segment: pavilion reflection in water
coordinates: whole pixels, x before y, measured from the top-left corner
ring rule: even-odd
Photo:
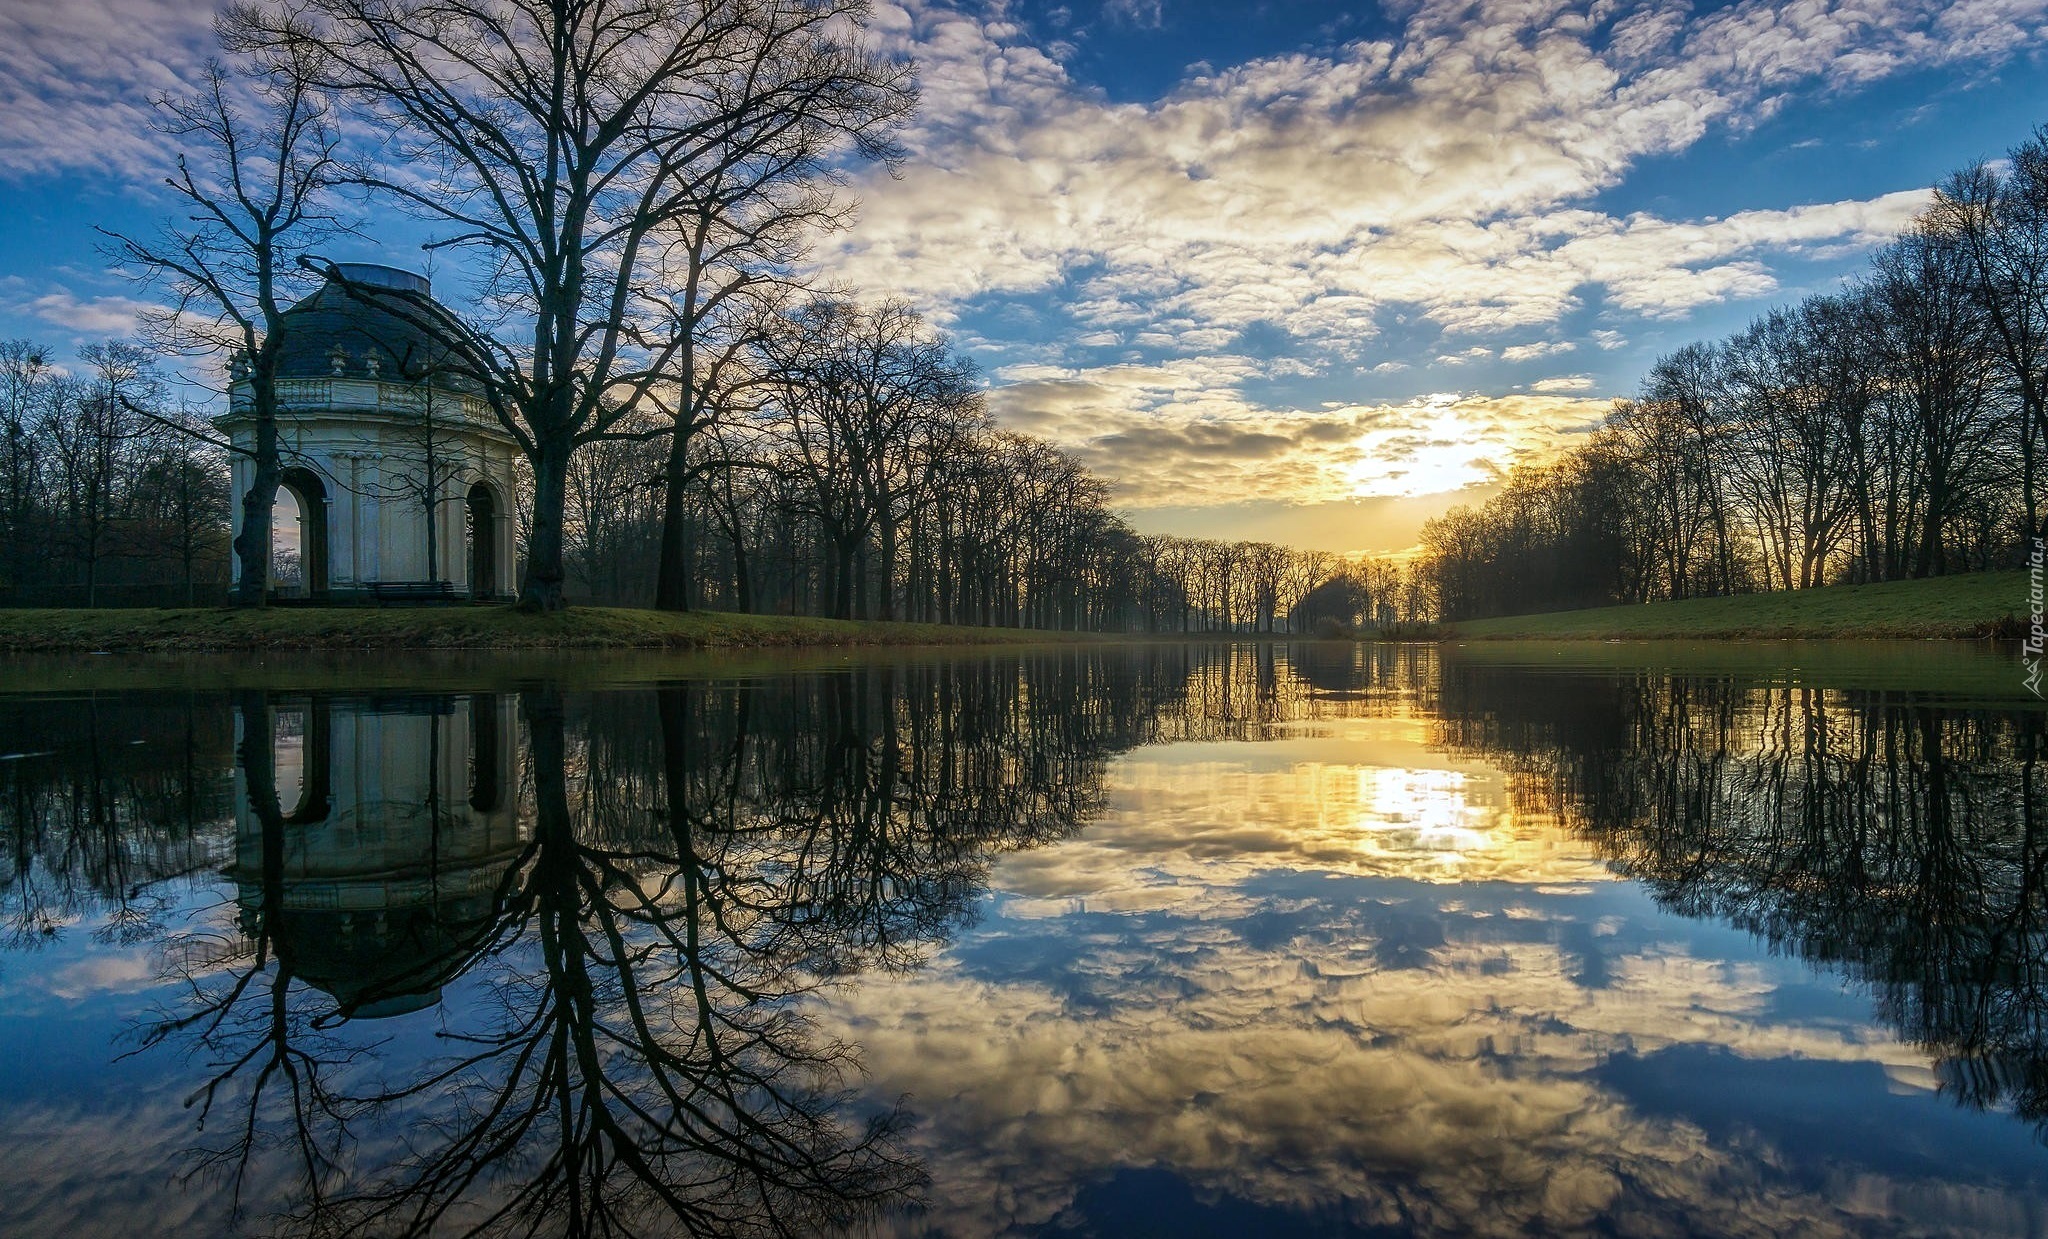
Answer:
[[[517,701],[505,694],[338,699],[335,695],[274,698],[241,718],[268,720],[275,796],[262,792],[261,761],[241,763],[236,778],[235,860],[227,873],[236,883],[243,930],[253,939],[264,931],[303,981],[331,995],[344,1016],[373,1019],[431,1007],[491,929],[500,891],[528,836],[517,813]]]

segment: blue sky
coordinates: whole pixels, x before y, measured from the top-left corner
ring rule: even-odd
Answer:
[[[914,1],[876,6],[875,39],[922,62],[926,101],[901,176],[857,179],[861,222],[818,245],[820,267],[872,295],[912,298],[982,366],[999,419],[1065,444],[1107,477],[1141,529],[1277,539],[1335,550],[1400,550],[1427,516],[1486,494],[1502,469],[1567,446],[1667,348],[1734,329],[1772,304],[1835,285],[1908,219],[1940,175],[1976,157],[1996,157],[2048,118],[2048,0],[1699,5],[1528,0],[1367,5],[1122,0],[1016,4]],[[144,126],[150,93],[179,87],[208,51],[210,4],[177,0],[8,0],[0,20],[0,265],[0,332],[71,346],[128,329],[139,295],[96,256],[92,225],[141,228],[167,208],[151,189],[166,153]],[[418,266],[411,250],[349,254]]]

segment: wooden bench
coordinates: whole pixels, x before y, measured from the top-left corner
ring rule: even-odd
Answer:
[[[378,605],[452,603],[462,598],[450,581],[392,581],[367,583],[373,601]]]

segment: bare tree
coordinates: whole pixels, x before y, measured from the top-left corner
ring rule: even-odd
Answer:
[[[1644,398],[1668,408],[1678,440],[1673,446],[1681,493],[1671,537],[1688,540],[1693,520],[1704,521],[1711,538],[1704,593],[1723,594],[1734,589],[1735,570],[1725,472],[1719,465],[1729,433],[1717,350],[1705,344],[1692,344],[1658,360],[1645,384]],[[1688,579],[1673,583],[1673,598],[1697,592],[1692,584],[1693,556],[1683,553],[1678,562]]]
[[[43,426],[49,463],[47,480],[58,519],[54,529],[58,546],[83,569],[86,606],[97,606],[103,566],[117,550],[116,533],[134,514],[137,491],[133,484],[152,437],[163,433],[160,426],[137,411],[158,404],[161,388],[151,356],[134,345],[112,342],[86,346],[80,353],[89,369],[86,375],[64,379],[55,395],[59,405]]]
[[[729,283],[707,296],[694,290],[671,296],[674,383],[651,393],[658,436],[667,438],[667,452],[659,476],[662,507],[654,602],[660,610],[689,610],[694,593],[692,503],[708,497],[702,491],[717,483],[716,475],[753,464],[729,450],[748,435],[734,432],[734,419],[758,413],[769,382],[761,369],[762,348],[780,329],[796,284],[725,270]],[[678,247],[690,253],[682,268],[695,273],[705,264],[688,241]]]
[[[0,342],[0,550],[7,583],[19,587],[31,558],[42,488],[39,450],[43,440],[39,427],[50,411],[54,376],[49,348],[23,339]]]
[[[302,54],[315,81],[352,99],[364,116],[393,136],[379,159],[356,167],[356,182],[414,211],[441,231],[430,245],[468,251],[475,257],[488,324],[453,329],[417,295],[375,288],[360,293],[442,336],[530,460],[534,482],[522,607],[552,611],[563,606],[564,520],[568,466],[577,447],[604,436],[673,379],[673,317],[647,301],[672,231],[702,211],[701,188],[756,135],[785,126],[824,124],[863,152],[884,153],[888,131],[911,104],[911,69],[876,56],[860,38],[861,0],[630,0],[608,5],[564,0],[437,0],[415,5],[373,0],[313,0],[293,10],[237,9],[231,19],[237,45]]]
[[[144,554],[176,565],[186,607],[195,605],[201,565],[226,559],[228,478],[221,452],[211,444],[202,416],[187,408],[162,415],[164,433],[155,434],[136,479],[137,548]]]
[[[1954,174],[1941,185],[1927,220],[1928,229],[1950,240],[1966,258],[1976,296],[1991,327],[1997,356],[2019,399],[2021,420],[2017,429],[2025,526],[2030,537],[2041,531],[2040,454],[2048,438],[2048,128],[2042,128],[2011,154],[2009,171],[2001,172],[1980,161]]]
[[[650,567],[656,562],[662,509],[659,483],[663,455],[655,438],[620,437],[590,444],[575,455],[568,477],[568,563],[589,596],[610,603],[644,604],[651,592]],[[633,429],[641,424],[638,420],[621,424],[623,429]],[[659,427],[649,426],[650,437]]]
[[[240,566],[235,601],[244,606],[263,606],[271,551],[272,512],[281,477],[276,379],[289,325],[285,313],[298,280],[296,257],[340,226],[329,202],[337,145],[324,98],[308,84],[310,48],[285,46],[248,73],[237,73],[218,62],[208,64],[202,89],[191,98],[159,100],[162,131],[197,148],[178,157],[177,172],[165,181],[189,212],[148,240],[108,231],[116,258],[135,265],[139,279],[165,287],[173,301],[149,323],[155,335],[174,349],[222,357],[230,379],[246,380],[254,432],[252,485],[240,498],[243,526],[233,546]]]
[[[1956,514],[1975,473],[1993,462],[1995,436],[1986,314],[1971,289],[1963,248],[1934,230],[1911,233],[1879,253],[1869,291],[1882,321],[1882,363],[1894,399],[1917,448],[1915,478],[1920,520],[1910,570],[1915,577],[1941,574],[1950,566],[1943,547],[1945,525]]]
[[[827,192],[833,170],[825,162],[845,121],[827,116],[794,123],[791,115],[763,114],[736,132],[732,143],[688,189],[696,208],[663,230],[662,260],[643,297],[662,312],[660,338],[640,341],[665,359],[671,382],[649,390],[672,426],[665,475],[665,507],[656,606],[673,611],[689,606],[686,499],[695,472],[691,467],[693,440],[699,432],[717,423],[737,382],[731,371],[792,292],[787,267],[802,253],[808,233],[841,227],[852,210]],[[877,145],[876,153],[893,163],[898,151]]]

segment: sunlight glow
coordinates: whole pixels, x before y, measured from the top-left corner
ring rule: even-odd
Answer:
[[[1487,827],[1495,814],[1475,803],[1469,795],[1467,774],[1456,770],[1365,767],[1356,771],[1360,812],[1355,823],[1362,851],[1380,850],[1424,852],[1440,863],[1456,864],[1460,854],[1485,849],[1495,842]]]
[[[1507,771],[1435,750],[1419,719],[1382,717],[1323,720],[1313,734],[1271,739],[1249,751],[1240,746],[1188,743],[1149,748],[1118,762],[1111,790],[1116,830],[1090,833],[1064,846],[1005,857],[1000,883],[1018,898],[1005,903],[1006,916],[1063,915],[1078,901],[1097,911],[1166,907],[1200,899],[1269,868],[1304,869],[1432,883],[1496,882],[1543,888],[1573,887],[1613,880],[1594,848],[1575,838],[1553,815],[1524,808]],[[1219,819],[1218,803],[1246,806],[1243,814]],[[1134,850],[1151,858],[1140,868],[1128,864]]]
[[[1353,498],[1425,496],[1456,491],[1496,480],[1517,457],[1516,444],[1489,436],[1487,429],[1453,407],[1454,396],[1432,397],[1433,412],[1418,424],[1365,431],[1353,444],[1356,457],[1346,470]]]

